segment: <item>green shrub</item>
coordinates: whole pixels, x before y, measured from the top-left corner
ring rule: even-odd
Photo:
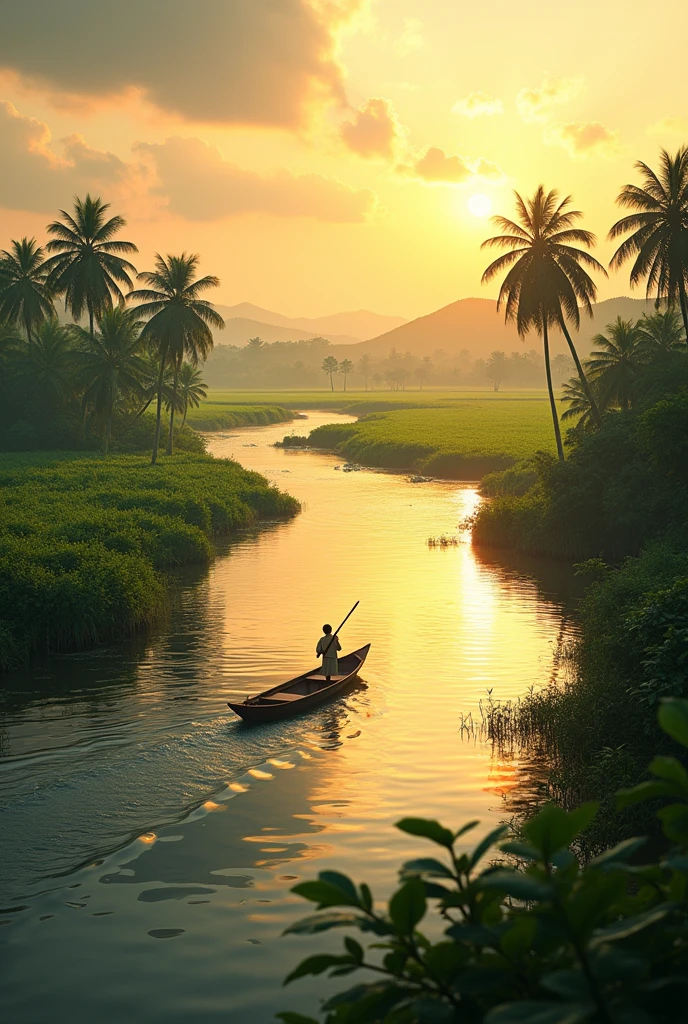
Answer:
[[[400,885],[383,910],[377,908],[367,884],[357,885],[337,871],[323,871],[316,880],[297,884],[292,891],[315,904],[318,912],[286,930],[293,934],[320,934],[332,928],[356,929],[372,941],[367,948],[348,934],[341,954],[321,952],[304,960],[285,980],[326,973],[336,977],[368,970],[376,980],[359,983],[326,1001],[323,1010],[327,1024],[551,1024],[673,1024],[685,1018],[688,947],[688,773],[680,759],[662,755],[650,764],[651,779],[618,795],[621,808],[647,799],[669,801],[658,813],[669,848],[660,856],[646,855],[644,839],[633,838],[605,851],[582,868],[569,847],[594,818],[598,807],[590,802],[569,812],[551,803],[523,825],[518,838],[504,841],[505,827],[491,832],[471,851],[465,850],[465,835],[478,823],[470,822],[456,833],[433,821],[408,817],[396,825],[407,834],[428,839],[442,850],[442,858],[422,857],[403,865]],[[667,734],[685,750],[688,746],[688,701],[666,700],[660,708],[660,723]],[[431,907],[437,912],[432,938],[418,929]],[[278,1015],[285,1024],[317,1024],[301,1014],[286,1012]],[[496,843],[500,860],[481,866]]]

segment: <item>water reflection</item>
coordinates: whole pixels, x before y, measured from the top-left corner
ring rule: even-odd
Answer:
[[[368,879],[382,895],[393,885],[399,861],[418,852],[418,844],[392,827],[405,814],[428,815],[455,825],[478,816],[483,833],[504,817],[504,801],[522,770],[518,759],[496,756],[484,742],[461,742],[461,713],[476,708],[489,687],[498,699],[512,698],[551,674],[553,651],[569,631],[576,590],[564,569],[525,561],[507,562],[474,552],[467,538],[448,550],[427,548],[427,537],[452,532],[479,500],[474,488],[441,483],[412,486],[400,477],[376,473],[336,474],[331,456],[288,452],[270,446],[285,430],[278,425],[213,440],[216,455],[235,455],[296,495],[305,505],[301,517],[236,539],[208,570],[180,578],[167,624],[145,638],[84,655],[62,657],[10,679],[2,703],[4,746],[0,766],[0,845],[2,906],[26,908],[0,915],[4,1006],[15,1024],[63,1016],[80,1020],[271,1020],[276,1007],[313,1011],[321,981],[284,994],[279,986],[288,964],[311,951],[309,941],[279,940],[284,924],[304,911],[289,891],[295,880],[332,865]],[[344,633],[345,650],[373,641],[363,686],[301,718],[251,730],[231,718],[226,699],[251,694],[311,666],[322,621],[341,619],[356,598],[362,603]],[[308,427],[333,419],[331,414],[314,414]]]

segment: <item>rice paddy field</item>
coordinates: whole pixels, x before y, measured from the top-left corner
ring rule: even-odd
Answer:
[[[414,471],[446,479],[478,480],[488,473],[504,469],[539,451],[554,452],[549,405],[545,391],[496,391],[469,390],[410,392],[332,391],[256,392],[212,391],[199,412],[206,408],[231,411],[240,401],[252,405],[278,402],[282,408],[290,410],[319,408],[361,417],[358,422],[320,427],[309,435],[306,443],[312,446],[336,451],[348,460],[366,466]]]
[[[267,425],[291,420],[293,416],[290,410],[281,405],[257,403],[249,404],[215,400],[209,397],[199,408],[188,410],[187,423],[195,430],[210,432],[248,426]],[[270,398],[270,403],[274,403],[274,393]]]

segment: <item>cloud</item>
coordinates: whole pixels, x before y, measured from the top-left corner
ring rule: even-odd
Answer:
[[[10,102],[0,101],[0,150],[3,155],[0,164],[0,204],[5,208],[41,212],[54,210],[67,204],[75,192],[114,186],[124,181],[129,173],[128,165],[114,154],[90,147],[80,135],[73,135],[60,141],[59,152],[55,150],[50,129],[44,122],[21,114]]]
[[[458,155],[448,155],[439,147],[430,147],[423,156],[411,165],[401,165],[398,169],[400,173],[417,178],[425,182],[435,184],[459,184],[478,177],[494,180],[504,180],[504,174],[496,164],[483,158],[472,161]]]
[[[151,162],[156,178],[155,193],[164,198],[170,212],[192,221],[213,221],[248,212],[259,211],[286,217],[311,217],[321,221],[338,222],[361,222],[375,205],[376,195],[368,189],[354,189],[338,181],[315,174],[296,175],[285,170],[266,176],[241,168],[226,160],[217,148],[198,138],[170,137],[162,144],[139,143],[135,150],[141,158]]]
[[[522,88],[516,96],[516,107],[523,121],[529,123],[547,121],[552,107],[567,101],[579,92],[583,84],[581,79],[563,78],[545,79],[538,88]]]
[[[558,124],[545,134],[545,141],[550,144],[557,144],[568,150],[571,155],[575,157],[600,156],[605,157],[612,157],[618,154],[621,148],[619,131],[610,129],[601,123],[596,121],[590,122],[573,122]]]
[[[420,49],[424,45],[423,28],[423,24],[421,20],[413,17],[404,17],[402,34],[394,41],[394,48],[400,56],[405,56],[414,51]]]
[[[375,97],[367,100],[356,112],[353,120],[342,125],[340,132],[345,145],[352,151],[365,158],[377,157],[393,158],[398,145],[405,133],[399,122],[391,102],[383,98]]]
[[[650,125],[647,130],[648,134],[655,135],[679,135],[684,136],[688,131],[688,123],[684,118],[678,117],[665,117]]]
[[[501,100],[483,92],[477,91],[473,91],[465,97],[459,99],[452,108],[453,113],[472,119],[477,117],[501,115],[503,112],[503,104]]]
[[[338,31],[362,5],[362,0],[201,0],[193,5],[186,0],[120,0],[116,5],[86,0],[23,0],[4,5],[0,38],[0,68],[16,72],[24,82],[50,89],[57,97],[111,98],[135,90],[161,110],[195,122],[237,123],[295,128],[306,124],[314,102],[333,99],[345,104],[342,70],[335,56]]]

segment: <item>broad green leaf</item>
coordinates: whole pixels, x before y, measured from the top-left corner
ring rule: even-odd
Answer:
[[[484,1018],[484,1024],[579,1024],[592,1018],[595,1011],[594,1005],[586,1003],[524,1002],[505,1004],[489,1011]]]
[[[300,963],[285,979],[283,983],[285,985],[296,979],[309,975],[317,975],[322,973],[329,968],[341,964],[349,958],[333,955],[321,954],[309,957]]]
[[[662,822],[664,833],[667,837],[675,842],[683,844],[688,841],[688,805],[680,803],[675,803],[661,809],[656,813]]]
[[[688,700],[675,698],[665,698],[661,702],[658,714],[659,723],[664,732],[680,743],[683,747],[688,747]]]
[[[406,818],[396,822],[396,827],[405,833],[421,837],[426,838],[446,848],[451,849],[454,839],[454,834],[434,820],[423,819],[419,818]]]
[[[349,912],[332,912],[314,914],[290,925],[283,934],[312,934],[338,927],[360,927],[366,924],[365,920],[356,914]]]
[[[420,1024],[451,1024],[455,1020],[453,1008],[443,1001],[440,997],[434,998],[427,996],[421,996],[413,1001],[410,1006],[412,1014],[411,1020],[416,1021]]]
[[[369,887],[366,883],[361,883],[360,888],[361,900],[361,904],[366,911],[371,911],[373,907],[373,899],[371,891]]]
[[[633,787],[620,789],[616,794],[616,806],[618,810],[622,810],[631,805],[660,797],[675,797],[675,788],[671,783],[664,781],[656,781],[648,780]]]
[[[658,756],[654,758],[649,767],[650,773],[667,781],[676,783],[679,789],[683,794],[688,795],[688,773],[683,765],[679,760],[673,757],[662,756]]]
[[[344,940],[345,947],[351,956],[359,963],[363,961],[364,957],[364,952],[363,948],[356,940],[351,937],[347,936]]]
[[[574,838],[588,826],[596,815],[599,805],[595,802],[588,802],[572,811],[566,811],[552,803],[545,805],[537,815],[524,824],[523,832],[527,840],[548,860],[559,850],[570,845]]]
[[[339,906],[359,906],[357,894],[353,895],[338,885],[319,878],[318,880],[302,882],[293,887],[291,891],[310,901],[318,904],[320,908]]]
[[[342,993],[338,993],[326,1002],[322,1008],[326,1011],[335,1010],[339,1007],[350,1005],[356,1005],[355,1016],[348,1018],[358,1024],[371,1024],[384,1018],[395,1005],[409,997],[410,990],[398,984],[386,982],[375,982],[370,984],[360,984]]]
[[[319,879],[340,889],[345,892],[358,904],[359,902],[357,890],[353,882],[344,874],[334,871],[321,871],[318,876]]]
[[[450,981],[464,962],[467,954],[465,950],[455,942],[441,942],[432,946],[424,956],[424,960],[433,974],[443,981]]]
[[[411,934],[415,927],[425,914],[427,908],[424,883],[419,877],[412,877],[392,896],[389,902],[389,912],[392,922],[402,934],[407,935]]]
[[[419,858],[405,863],[402,868],[402,876],[421,874],[436,877],[452,878],[454,877],[450,869],[444,864],[433,858]]]
[[[522,957],[531,950],[537,927],[537,921],[533,915],[522,914],[512,919],[507,930],[502,933],[500,940],[500,947],[504,954],[511,959]]]
[[[514,841],[508,841],[500,845],[500,850],[503,852],[527,861],[536,861],[540,859],[540,854],[534,847],[528,844],[516,840]]]
[[[469,865],[471,870],[475,867],[488,850],[500,840],[508,830],[508,826],[499,826],[487,834],[477,846],[470,857]]]
[[[481,876],[480,883],[482,888],[495,889],[507,895],[522,901],[538,901],[546,899],[552,894],[552,886],[521,872],[504,869],[500,869]]]
[[[640,914],[622,919],[617,922],[595,931],[591,943],[597,945],[603,943],[621,940],[629,937],[661,921],[674,910],[674,904],[664,903]]]
[[[430,899],[439,899],[445,902],[453,900],[454,892],[441,885],[423,879],[423,881],[426,897]]]
[[[472,830],[480,824],[479,820],[475,819],[477,820],[472,820],[465,824],[457,830],[454,834],[454,839],[457,839],[468,832]]]
[[[632,982],[636,984],[647,975],[649,968],[648,961],[643,957],[620,946],[605,945],[593,951],[592,960],[593,969],[596,977],[606,981]]]
[[[605,851],[590,861],[589,867],[594,868],[612,865],[616,862],[623,862],[631,858],[648,840],[644,837],[638,837],[625,840],[613,847]]]
[[[570,969],[560,969],[548,973],[540,978],[540,984],[550,992],[566,1000],[585,1002],[590,999],[590,990],[582,971]]]

